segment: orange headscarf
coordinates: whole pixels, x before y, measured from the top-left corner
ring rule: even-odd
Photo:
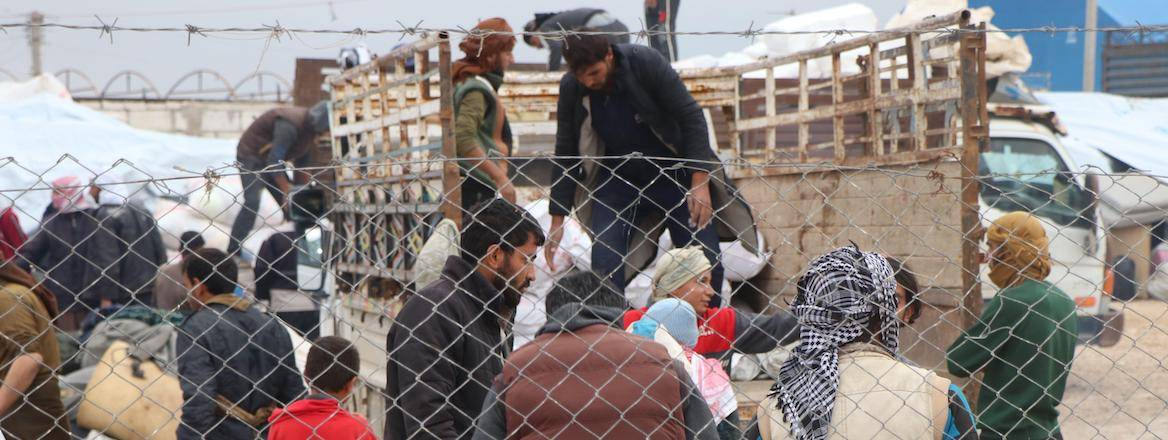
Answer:
[[[989,264],[991,281],[1000,288],[1006,288],[1019,284],[1027,278],[1040,281],[1045,279],[1051,271],[1051,260],[1048,248],[1048,238],[1041,222],[1031,214],[1024,212],[1011,212],[996,219],[986,232],[987,242],[993,254]]]
[[[516,38],[512,35],[513,31],[504,18],[495,17],[484,20],[477,24],[471,31],[485,31],[500,32],[501,34],[476,35],[472,34],[463,39],[459,45],[459,49],[466,54],[463,58],[455,62],[452,70],[453,82],[458,83],[470,76],[498,70],[497,60],[489,63],[487,59],[497,59],[492,56],[504,53],[511,52],[516,44]]]

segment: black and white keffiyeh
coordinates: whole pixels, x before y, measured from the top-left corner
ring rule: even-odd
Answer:
[[[790,427],[792,437],[799,440],[826,440],[839,382],[838,348],[862,335],[873,316],[880,316],[882,324],[877,341],[896,354],[899,327],[896,323],[897,300],[892,268],[885,258],[876,253],[862,252],[853,245],[832,251],[812,261],[798,283],[798,293],[791,311],[801,326],[801,342],[792,356],[783,364],[771,394],[778,396],[778,405]]]

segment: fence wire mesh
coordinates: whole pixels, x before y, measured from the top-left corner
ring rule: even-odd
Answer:
[[[282,428],[329,438],[320,416],[350,420],[329,398],[366,419],[352,419],[353,429],[386,438],[780,438],[811,432],[841,438],[969,438],[971,422],[981,437],[1150,438],[1168,436],[1163,358],[1166,273],[1161,177],[1072,167],[1049,114],[987,105],[985,32],[963,12],[747,66],[689,70],[661,77],[693,97],[674,110],[689,129],[671,138],[711,150],[702,159],[619,155],[581,148],[586,119],[558,123],[568,111],[559,74],[510,75],[496,96],[513,131],[490,156],[457,139],[449,36],[436,33],[329,78],[330,160],[269,169],[251,162],[198,174],[152,175],[123,162],[110,169],[92,169],[66,156],[53,170],[28,169],[13,159],[0,164],[0,173],[29,183],[0,191],[14,207],[1,225],[6,246],[0,350],[6,371],[0,395],[0,427],[16,438],[64,438],[96,431],[113,438],[280,438]],[[62,169],[86,170],[66,179]]]
[[[1012,436],[988,427],[986,417],[1012,417],[1015,429],[1056,420],[1037,409],[1055,402],[1062,434],[1071,438],[1135,438],[1168,436],[1164,418],[1164,319],[1163,208],[1154,204],[1164,187],[1159,178],[1136,173],[1073,172],[1058,167],[1054,148],[994,140],[973,180],[963,177],[963,163],[948,157],[902,166],[681,163],[663,169],[626,174],[631,165],[660,166],[660,161],[636,156],[588,158],[608,175],[608,185],[590,185],[591,218],[568,217],[551,270],[541,249],[512,241],[526,220],[498,210],[449,218],[439,209],[457,187],[466,201],[468,183],[445,189],[440,172],[452,159],[388,160],[293,170],[308,176],[283,209],[267,194],[257,206],[245,202],[240,181],[253,177],[268,192],[270,172],[226,172],[176,178],[115,180],[130,164],[62,180],[51,170],[32,172],[9,160],[2,169],[35,183],[1,192],[30,233],[23,245],[5,228],[7,266],[26,266],[52,295],[42,298],[12,277],[4,277],[5,391],[15,392],[0,426],[19,439],[21,423],[55,419],[79,435],[92,429],[114,438],[167,438],[184,428],[196,435],[261,435],[267,408],[285,406],[304,392],[326,392],[303,381],[312,338],[328,335],[344,337],[360,352],[357,382],[343,406],[364,415],[377,436],[470,436],[476,418],[486,427],[557,437],[667,436],[694,429],[688,401],[676,395],[688,374],[717,419],[748,430],[756,413],[771,432],[787,426],[768,395],[783,363],[810,333],[794,325],[797,284],[815,258],[845,245],[899,260],[917,283],[896,282],[913,293],[920,312],[894,312],[903,323],[894,353],[919,383],[936,387],[950,379],[967,393],[985,437]],[[863,425],[895,438],[927,414],[929,403],[895,388],[914,382],[886,364],[871,364],[845,349],[831,425],[842,438],[870,438]],[[1048,303],[998,296],[980,254],[990,253],[982,231],[1004,212],[1032,211],[1049,237],[1051,294],[1078,307],[1055,317]],[[747,224],[752,229],[709,250],[725,281],[706,298],[687,289],[710,279],[660,259],[665,250],[702,240],[680,238],[689,228],[688,183],[694,169],[711,169],[711,185],[731,184],[750,210],[748,223],[725,218],[737,202],[712,199],[715,225]],[[259,222],[242,240],[237,277],[223,266],[215,266],[239,291],[191,290],[178,253],[185,231],[200,233],[206,248],[227,249],[234,219],[253,206]],[[637,310],[677,296],[700,313],[693,350],[655,333],[689,369],[672,368],[669,350],[620,333],[643,315]],[[518,201],[546,238],[550,233],[551,158],[508,161]],[[652,255],[643,266],[612,258],[614,229],[625,239],[665,229],[672,236],[646,245]],[[614,301],[611,292],[633,312],[565,308],[575,313],[549,319],[545,303]],[[236,316],[227,310],[244,304],[210,298],[218,293],[243,295],[254,311]],[[662,292],[661,267],[688,282],[671,292]],[[37,361],[27,386],[10,382],[28,359]],[[950,347],[979,322],[992,328],[964,339],[971,347]],[[961,212],[974,211],[982,228],[962,229]],[[961,188],[978,185],[978,205],[963,203]],[[1038,390],[1031,407],[1017,407],[1019,390]],[[613,330],[594,334],[573,326],[611,322]],[[728,374],[731,393],[719,396],[716,377]],[[971,379],[958,377],[956,364],[978,367]],[[481,408],[489,389],[499,394],[497,407]],[[977,342],[1004,331],[991,348]],[[1009,311],[1010,321],[978,314]],[[58,381],[64,407],[49,404],[57,392]],[[59,438],[47,429],[30,438]],[[695,352],[717,362],[693,362]],[[1030,167],[1001,170],[999,162]],[[501,251],[485,246],[510,239]],[[980,253],[962,251],[971,242]]]

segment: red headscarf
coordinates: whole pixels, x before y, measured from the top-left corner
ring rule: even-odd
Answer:
[[[459,49],[467,55],[454,63],[452,75],[454,83],[458,83],[470,76],[498,70],[497,59],[494,55],[510,52],[515,48],[516,38],[512,35],[513,31],[504,18],[495,17],[484,20],[477,24],[472,30],[472,34],[463,39],[459,45]],[[475,35],[473,31],[484,31],[499,32],[499,34]]]

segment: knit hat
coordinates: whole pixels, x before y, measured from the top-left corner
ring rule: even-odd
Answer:
[[[689,281],[700,276],[713,267],[700,246],[691,246],[689,247],[672,249],[661,256],[657,263],[652,281],[653,289],[653,297],[659,299],[668,297],[670,293],[679,288]]]
[[[691,349],[695,347],[698,337],[697,316],[691,305],[676,298],[670,298],[655,302],[646,312],[643,319],[649,319],[658,323],[675,339],[684,346]]]

